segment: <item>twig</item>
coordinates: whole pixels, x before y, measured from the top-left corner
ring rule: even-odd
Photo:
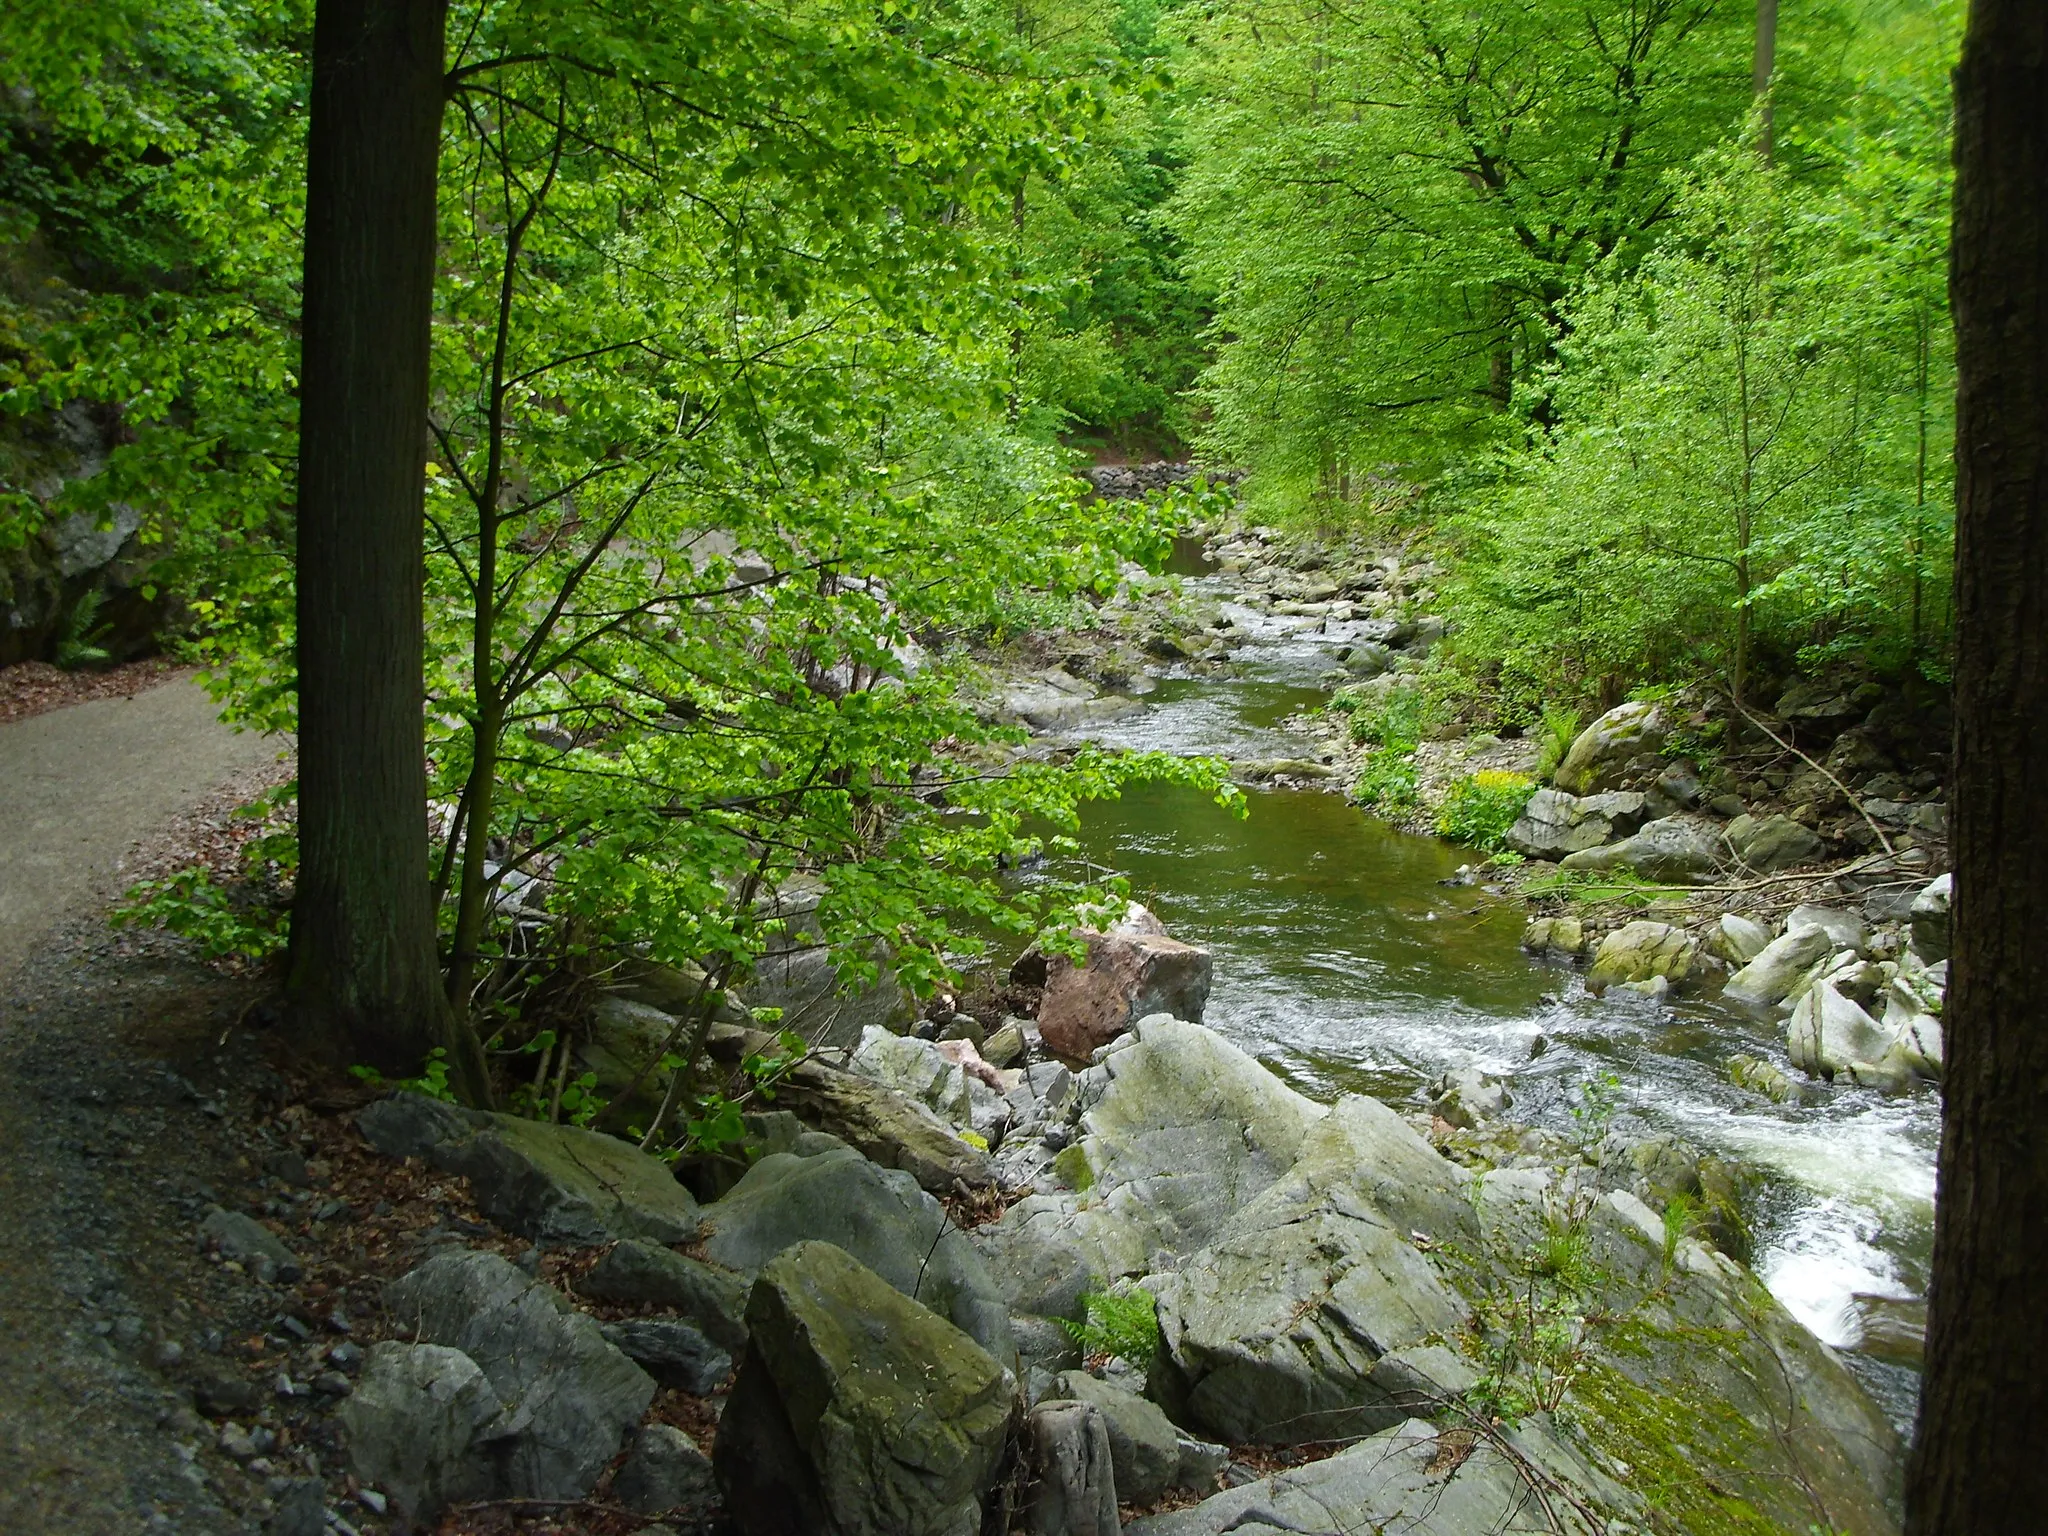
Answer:
[[[1853,792],[1827,768],[1790,743],[1781,738],[1760,720],[1740,704],[1731,699],[1730,705],[1747,720],[1783,749],[1792,753],[1827,778],[1859,813],[1877,837],[1887,855],[1895,855],[1895,850],[1889,838]]]

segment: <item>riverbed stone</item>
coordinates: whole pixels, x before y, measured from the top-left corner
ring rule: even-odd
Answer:
[[[1508,846],[1523,856],[1555,861],[1569,854],[1601,846],[1639,831],[1649,816],[1646,798],[1642,793],[1613,791],[1580,797],[1556,788],[1537,789],[1506,836]]]
[[[1429,1090],[1432,1111],[1449,1124],[1466,1129],[1474,1129],[1503,1115],[1514,1103],[1513,1097],[1505,1081],[1474,1066],[1467,1066],[1444,1073],[1432,1083]]]
[[[461,1350],[481,1368],[513,1417],[495,1450],[504,1491],[519,1498],[572,1499],[585,1496],[654,1397],[656,1383],[604,1338],[595,1319],[571,1309],[561,1295],[493,1253],[465,1250],[436,1254],[387,1288],[385,1301],[395,1321],[411,1337]]]
[[[1660,978],[1675,986],[1690,979],[1699,961],[1699,942],[1686,930],[1670,924],[1639,918],[1608,934],[1601,942],[1587,973],[1587,986],[1596,992],[1610,985],[1648,982]]]
[[[728,1514],[743,1536],[972,1536],[981,1523],[981,1495],[991,1482],[1009,1428],[1015,1380],[974,1340],[830,1243],[806,1241],[779,1254],[764,1267],[748,1304],[749,1347],[720,1423],[713,1460]]]
[[[1909,921],[1912,949],[1924,964],[1931,965],[1949,958],[1951,951],[1950,908],[1952,897],[1952,874],[1943,874],[1928,884],[1913,900],[1909,914]]]
[[[1570,854],[1560,861],[1562,869],[1593,872],[1624,869],[1651,881],[1676,884],[1701,883],[1711,878],[1719,868],[1719,834],[1710,824],[1694,816],[1670,816],[1646,823],[1640,831],[1616,843]]]
[[[1083,933],[1087,948],[1086,965],[1080,968],[1064,955],[1051,956],[1037,1023],[1046,1048],[1071,1061],[1085,1061],[1095,1050],[1122,1034],[1135,1020],[1160,1011],[1199,1023],[1211,984],[1214,963],[1208,951],[1166,936],[1119,927],[1104,933]]]
[[[728,1194],[705,1211],[702,1251],[706,1260],[742,1277],[754,1277],[786,1250],[811,1238],[831,1243],[902,1292],[947,1318],[1005,1365],[1015,1363],[1004,1299],[974,1243],[952,1223],[944,1208],[903,1171],[880,1168],[847,1148],[807,1157],[776,1153],[758,1160]]]
[[[1892,1041],[1866,1011],[1824,980],[1811,987],[1794,1008],[1788,1028],[1788,1053],[1793,1065],[1815,1076],[1833,1077],[1860,1064],[1874,1069],[1890,1049]]]
[[[1661,709],[1653,703],[1628,702],[1597,718],[1578,735],[1553,777],[1558,788],[1575,795],[1588,795],[1604,789],[1619,788],[1631,774],[1653,767],[1668,733]]]
[[[1586,941],[1583,922],[1577,917],[1566,915],[1534,918],[1526,925],[1521,943],[1524,949],[1534,954],[1555,954],[1575,958],[1584,952]]]
[[[1761,819],[1746,813],[1734,817],[1726,829],[1727,842],[1735,857],[1747,868],[1756,873],[1772,873],[1811,861],[1821,854],[1823,845],[1819,837],[1809,828],[1780,813]]]
[[[1717,920],[1708,937],[1707,946],[1716,957],[1736,968],[1746,965],[1760,954],[1770,941],[1772,934],[1762,923],[1741,914],[1725,913]]]
[[[1786,932],[1770,942],[1753,960],[1732,975],[1724,986],[1723,995],[1731,1000],[1760,1008],[1775,1008],[1794,992],[1808,972],[1827,957],[1834,944],[1826,931],[1816,926]]]
[[[1848,910],[1812,904],[1803,904],[1793,908],[1786,918],[1785,929],[1788,933],[1809,928],[1818,928],[1827,933],[1833,948],[1839,951],[1850,951],[1860,955],[1867,952],[1871,937],[1869,927],[1860,914]]]

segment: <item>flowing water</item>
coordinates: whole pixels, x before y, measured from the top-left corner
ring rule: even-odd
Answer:
[[[1518,948],[1526,913],[1519,901],[1444,882],[1470,852],[1387,828],[1333,794],[1309,790],[1253,790],[1241,821],[1194,792],[1155,787],[1094,810],[1082,838],[1089,859],[1118,869],[1175,935],[1210,947],[1216,963],[1207,1020],[1315,1098],[1362,1090],[1403,1108],[1421,1104],[1425,1085],[1445,1069],[1470,1064],[1511,1078],[1516,1117],[1569,1133],[1573,1088],[1611,1073],[1619,1079],[1618,1126],[1671,1133],[1757,1170],[1763,1187],[1751,1210],[1758,1272],[1788,1309],[1825,1341],[1852,1351],[1862,1338],[1856,1295],[1923,1296],[1931,1237],[1938,1108],[1932,1093],[1890,1100],[1863,1089],[1830,1089],[1810,1106],[1778,1106],[1729,1083],[1724,1062],[1741,1051],[1783,1061],[1782,1026],[1707,999],[1658,1004],[1624,993],[1592,998],[1572,968],[1536,962]],[[1165,678],[1140,713],[1090,729],[1092,739],[1135,748],[1268,759],[1301,756],[1303,743],[1276,728],[1287,715],[1324,700],[1318,681],[1341,637],[1319,632],[1316,619],[1276,619],[1233,605],[1239,647],[1230,679]],[[1918,1383],[1912,1371],[1851,1353],[1850,1362],[1902,1423],[1911,1416]],[[1211,577],[1188,583],[1227,596]]]

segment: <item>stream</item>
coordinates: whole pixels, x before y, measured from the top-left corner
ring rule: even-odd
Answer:
[[[1087,859],[1120,871],[1175,936],[1210,948],[1216,970],[1205,1020],[1316,1099],[1364,1091],[1405,1110],[1422,1106],[1425,1086],[1446,1069],[1471,1064],[1510,1079],[1514,1119],[1572,1133],[1571,1089],[1611,1073],[1620,1080],[1615,1125],[1633,1131],[1670,1133],[1754,1169],[1762,1187],[1748,1209],[1756,1240],[1754,1268],[1778,1299],[1819,1337],[1839,1349],[1894,1419],[1909,1429],[1919,1389],[1915,1370],[1854,1351],[1864,1336],[1857,1296],[1924,1297],[1931,1242],[1939,1099],[1927,1090],[1899,1100],[1856,1088],[1823,1088],[1812,1104],[1779,1106],[1730,1083],[1723,1064],[1740,1051],[1783,1062],[1783,1026],[1706,998],[1657,1003],[1622,993],[1594,999],[1571,966],[1537,961],[1518,948],[1527,913],[1520,901],[1445,882],[1472,852],[1388,828],[1331,792],[1253,787],[1242,821],[1193,791],[1152,786],[1091,810],[1081,839]],[[1324,703],[1332,649],[1343,641],[1312,618],[1271,617],[1235,602],[1216,576],[1191,577],[1188,590],[1224,600],[1240,641],[1227,679],[1163,673],[1144,710],[1080,732],[1106,745],[1247,759],[1300,757],[1305,743],[1277,728],[1289,714]]]

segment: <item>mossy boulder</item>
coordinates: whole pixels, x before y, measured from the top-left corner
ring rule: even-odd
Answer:
[[[994,1477],[1014,1412],[1015,1379],[972,1339],[830,1243],[806,1242],[784,1251],[763,1269],[748,1305],[749,1347],[720,1424],[713,1463],[729,1516],[743,1536],[972,1536],[980,1527],[983,1497]]]
[[[1699,945],[1689,932],[1673,925],[1644,919],[1633,921],[1607,935],[1600,943],[1587,974],[1587,985],[1596,992],[1612,985],[1644,982],[1660,977],[1676,986],[1689,979],[1699,961]]]

